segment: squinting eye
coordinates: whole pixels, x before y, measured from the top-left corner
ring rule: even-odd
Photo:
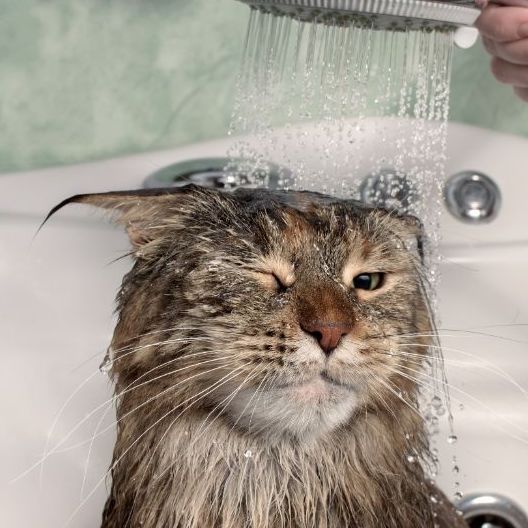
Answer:
[[[293,281],[286,281],[282,280],[278,275],[274,273],[264,272],[257,272],[256,275],[261,283],[266,289],[271,290],[278,293],[283,293],[287,291],[289,287],[293,284]]]
[[[277,292],[280,293],[284,293],[289,287],[288,285],[284,284],[284,282],[274,273],[270,275],[272,276],[274,281],[275,281],[275,287]]]
[[[380,288],[383,284],[384,274],[382,273],[364,273],[357,276],[353,279],[353,284],[354,288],[363,290],[372,291]]]

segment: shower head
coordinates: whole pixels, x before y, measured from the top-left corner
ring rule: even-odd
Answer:
[[[278,15],[286,15],[302,21],[317,22],[333,25],[350,25],[355,24],[373,28],[399,30],[418,29],[446,29],[473,25],[480,13],[475,0],[239,0],[258,10]]]

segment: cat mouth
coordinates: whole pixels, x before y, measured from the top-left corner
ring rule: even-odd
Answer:
[[[285,391],[295,397],[300,397],[301,399],[310,398],[329,398],[334,397],[340,394],[347,394],[351,392],[357,392],[357,387],[337,380],[326,371],[322,371],[315,376],[295,382],[286,383],[277,387],[280,391]]]
[[[349,385],[341,382],[335,379],[329,375],[326,371],[322,371],[319,375],[319,378],[325,382],[331,385],[336,385],[334,386],[350,389],[354,388]]]
[[[286,389],[304,386],[307,385],[317,383],[332,385],[339,387],[348,388],[352,388],[351,384],[344,383],[336,379],[329,374],[325,369],[315,374],[303,376],[301,379],[295,380],[290,380],[275,384],[275,388],[280,389]]]

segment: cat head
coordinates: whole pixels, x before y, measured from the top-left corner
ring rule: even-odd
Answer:
[[[412,401],[416,391],[415,379],[426,351],[431,327],[424,289],[420,250],[421,229],[417,220],[350,200],[341,200],[314,193],[259,190],[244,190],[228,193],[190,186],[180,189],[121,192],[76,196],[65,201],[52,212],[71,202],[91,204],[111,211],[118,223],[126,227],[133,247],[134,266],[124,279],[118,299],[119,320],[112,343],[114,376],[123,402],[148,402],[147,408],[173,409],[173,416],[182,413],[213,417],[251,434],[273,437],[316,438],[354,421],[354,416],[372,409],[391,414],[405,407],[401,394]]]

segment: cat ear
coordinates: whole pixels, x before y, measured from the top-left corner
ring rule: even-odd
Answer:
[[[411,215],[403,215],[397,217],[401,223],[403,228],[404,239],[408,243],[410,250],[414,245],[422,263],[424,263],[425,257],[425,247],[426,237],[423,222],[418,217]]]
[[[38,230],[57,212],[67,205],[74,203],[87,204],[102,208],[110,212],[114,222],[125,227],[133,247],[139,248],[155,239],[162,227],[162,221],[170,215],[171,211],[175,213],[184,196],[194,190],[195,186],[187,186],[182,188],[166,188],[111,192],[91,194],[79,194],[66,199],[54,207],[48,214]]]

